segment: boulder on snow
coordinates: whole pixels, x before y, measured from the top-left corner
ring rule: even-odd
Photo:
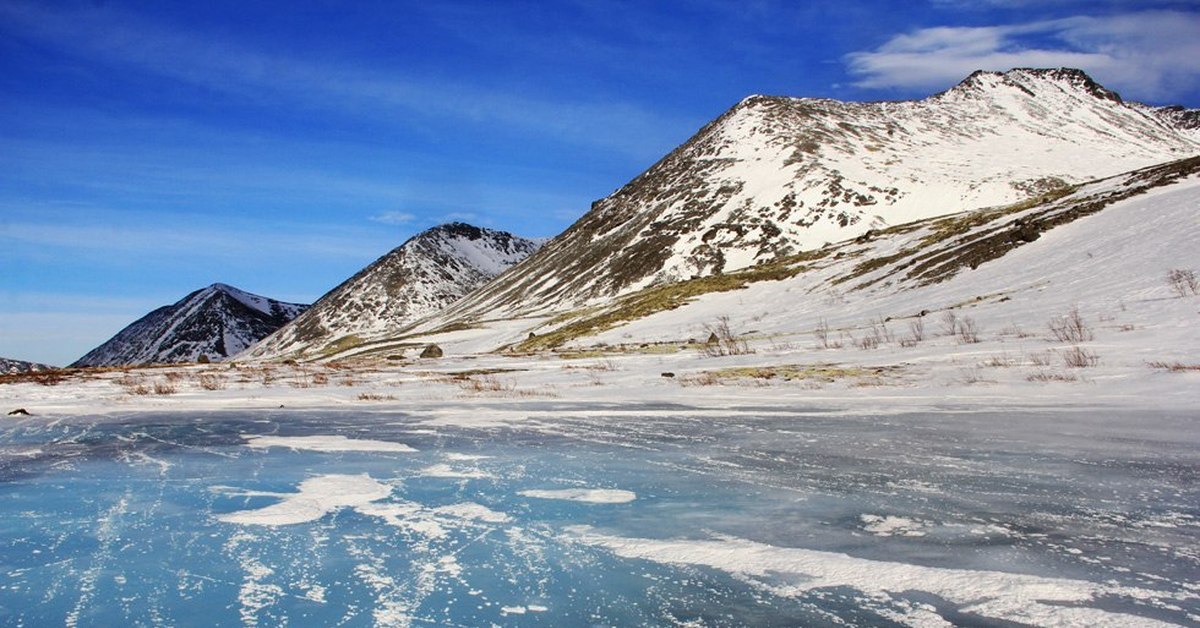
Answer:
[[[26,409],[22,408],[18,408],[7,413],[8,416],[30,416],[30,413]]]
[[[430,344],[421,352],[420,357],[423,358],[441,358],[444,354],[443,350],[436,344]]]

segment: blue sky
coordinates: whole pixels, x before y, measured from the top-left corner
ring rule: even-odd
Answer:
[[[1082,68],[1129,99],[1200,107],[1200,2],[1189,1],[957,0],[904,1],[636,1],[236,2],[0,1],[0,357],[68,364],[144,313],[218,280],[274,298],[308,303],[414,233],[444,221],[461,220],[530,236],[555,236],[586,210],[745,96],[755,93],[862,100],[917,98],[949,87],[975,69],[1068,65]]]

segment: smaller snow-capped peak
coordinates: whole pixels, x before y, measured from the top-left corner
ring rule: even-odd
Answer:
[[[227,284],[217,283],[193,292],[174,304],[156,309],[128,326],[113,337],[78,360],[71,366],[117,366],[192,362],[201,359],[219,361],[241,352],[291,320],[308,306],[302,304],[286,303],[244,291]]]
[[[524,259],[540,247],[545,240],[524,238],[509,233],[452,221],[417,234],[323,296],[305,313],[246,353],[245,357],[256,359],[291,357],[307,358],[319,354],[326,347],[352,345],[393,334],[422,318],[436,313]]]
[[[48,365],[20,360],[4,358],[0,358],[0,375],[7,375],[37,372],[52,370],[56,368]]]

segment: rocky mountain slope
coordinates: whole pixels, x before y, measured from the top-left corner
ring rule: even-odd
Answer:
[[[114,366],[192,362],[205,358],[215,362],[239,353],[289,322],[309,306],[300,304],[286,303],[242,291],[231,286],[217,283],[188,295],[175,304],[158,308],[125,328],[112,338],[75,362],[72,366]]]
[[[952,89],[919,101],[856,103],[820,99],[753,96],[742,101],[631,182],[595,204],[585,216],[524,263],[417,328],[426,331],[490,317],[540,315],[601,303],[646,287],[742,269],[897,224],[969,209],[1006,204],[1061,190],[1068,185],[1200,154],[1200,111],[1128,103],[1078,70],[1018,69],[1003,73],[977,72]]]
[[[441,310],[536,251],[543,241],[456,222],[435,227],[414,236],[323,296],[305,313],[248,352],[244,357],[257,359],[314,357],[387,335]]]
[[[0,374],[17,374],[52,370],[54,367],[42,364],[25,361],[2,358],[0,358]]]

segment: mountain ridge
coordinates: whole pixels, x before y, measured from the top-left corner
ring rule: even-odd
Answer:
[[[287,303],[247,292],[224,283],[215,283],[189,294],[174,304],[157,308],[131,324],[72,364],[71,367],[141,365],[192,362],[200,360],[220,361],[237,354],[293,319],[308,306],[303,304]]]
[[[826,99],[749,96],[700,129],[698,133],[609,196],[595,202],[584,216],[530,259],[411,331],[420,332],[494,316],[536,316],[597,303],[650,286],[737,270],[892,225],[973,208],[1007,204],[1080,182],[1200,154],[1200,128],[1191,124],[1200,111],[1128,103],[1078,69],[1019,69],[1006,72],[975,72],[951,89],[917,101],[848,103]]]

